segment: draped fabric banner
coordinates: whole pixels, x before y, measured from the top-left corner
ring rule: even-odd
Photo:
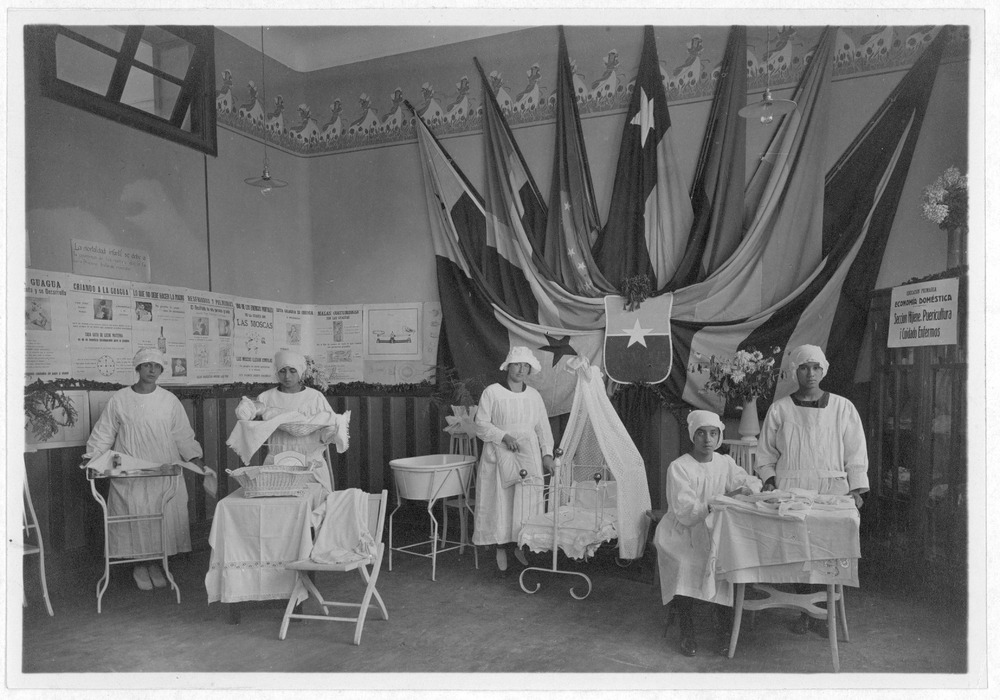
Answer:
[[[791,347],[806,342],[823,346],[831,363],[826,387],[844,393],[853,379],[870,292],[874,285],[949,30],[940,32],[831,171],[822,173],[832,107],[829,88],[835,30],[826,28],[795,93],[797,109],[783,118],[745,193],[747,235],[735,245],[739,203],[730,183],[742,160],[741,128],[734,115],[745,98],[745,81],[722,79],[703,146],[695,190],[697,221],[686,188],[680,188],[669,144],[669,118],[651,29],[646,28],[641,65],[623,138],[608,222],[595,245],[594,257],[610,282],[644,270],[662,284],[676,272],[685,282],[672,293],[672,310],[662,310],[654,325],[640,321],[619,335],[625,344],[654,327],[667,332],[674,355],[665,388],[694,407],[723,410],[720,399],[702,391],[707,376],[687,371],[692,360],[752,347],[779,358]],[[417,128],[437,263],[444,323],[439,358],[466,378],[479,375],[492,382],[510,344],[528,345],[539,356],[545,370],[532,380],[542,393],[551,416],[569,410],[574,381],[564,370],[566,358],[579,355],[602,367],[605,318],[602,297],[585,296],[581,278],[565,274],[570,242],[583,243],[592,218],[579,125],[563,113],[565,141],[557,145],[553,198],[558,180],[559,207],[569,204],[573,222],[554,225],[491,92],[483,102],[488,197],[482,199],[420,119]],[[734,27],[726,53],[736,74],[746,31]],[[789,393],[795,380],[786,377],[775,393]],[[720,252],[731,248],[732,254],[714,270]],[[597,287],[600,273],[591,268],[591,279]],[[571,99],[560,93],[565,108]]]

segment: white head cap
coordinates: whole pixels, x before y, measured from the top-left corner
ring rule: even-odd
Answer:
[[[829,368],[829,363],[821,348],[815,345],[810,345],[806,344],[796,348],[790,353],[789,364],[791,371],[794,373],[799,365],[812,362],[819,364],[825,373]]]
[[[276,375],[282,369],[286,367],[291,367],[297,370],[300,376],[305,372],[306,366],[306,361],[304,356],[292,350],[280,350],[275,354],[274,361],[274,370]]]
[[[164,372],[168,366],[166,358],[162,352],[155,348],[145,348],[138,351],[134,356],[132,364],[135,368],[144,363],[153,363],[158,364]]]
[[[524,346],[512,346],[505,360],[499,369],[505,370],[509,364],[516,363],[528,363],[536,373],[541,371],[541,365],[530,349]]]
[[[693,443],[695,434],[699,428],[706,427],[715,427],[719,429],[719,441],[713,448],[717,448],[722,442],[725,426],[721,419],[716,413],[705,410],[692,410],[687,417],[689,436]]]

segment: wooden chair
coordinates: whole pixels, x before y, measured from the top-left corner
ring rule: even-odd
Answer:
[[[365,559],[345,564],[321,564],[308,559],[296,561],[286,565],[285,569],[297,571],[297,582],[289,599],[279,632],[279,639],[284,640],[291,619],[311,619],[329,621],[355,622],[353,644],[359,645],[368,609],[374,597],[384,619],[388,621],[388,612],[375,586],[381,569],[385,548],[382,540],[388,499],[387,490],[382,490],[379,495],[369,494],[369,530],[376,543],[376,552]],[[326,600],[309,576],[308,572],[345,572],[357,569],[366,584],[365,591],[360,603]],[[325,615],[313,615],[293,612],[296,605],[296,591],[300,584],[320,603]],[[358,608],[357,617],[331,617],[329,607]]]

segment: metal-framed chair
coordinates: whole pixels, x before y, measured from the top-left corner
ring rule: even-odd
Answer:
[[[473,468],[469,489],[469,497],[459,496],[443,499],[441,541],[443,547],[447,541],[449,508],[454,508],[458,512],[460,527],[460,542],[459,555],[464,554],[464,546],[470,544],[467,511],[475,512],[475,485],[476,469]],[[450,436],[449,453],[471,456],[479,458],[478,442],[476,438],[463,433]]]
[[[388,620],[388,612],[376,586],[384,556],[385,546],[382,541],[388,500],[388,490],[382,490],[380,494],[369,494],[368,527],[376,545],[374,553],[364,559],[344,564],[321,564],[308,559],[296,561],[284,566],[297,572],[297,581],[287,604],[279,632],[279,639],[285,640],[290,619],[310,619],[328,621],[355,622],[353,644],[359,645],[368,610],[374,597],[383,619]],[[309,572],[346,572],[357,570],[367,585],[360,603],[326,600],[309,576]],[[323,609],[325,615],[314,615],[294,612],[297,602],[296,591],[301,583],[310,596],[314,596]],[[330,615],[329,607],[357,608],[357,615],[353,617],[338,617]]]
[[[43,597],[48,614],[54,616],[47,588],[45,568],[43,537],[39,527],[30,492],[26,472],[24,476],[23,492],[25,508],[22,514],[22,526],[25,539],[34,538],[36,544],[30,544],[26,541],[22,543],[22,554],[25,556],[37,554],[39,558],[40,579]],[[25,597],[22,604],[27,605],[27,601]]]

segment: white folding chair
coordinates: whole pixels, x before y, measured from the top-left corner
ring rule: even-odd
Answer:
[[[34,537],[35,545],[24,542],[22,546],[22,552],[24,556],[35,554],[39,555],[40,584],[41,583],[43,597],[48,614],[54,616],[47,588],[44,553],[44,545],[42,535],[39,527],[28,484],[27,474],[25,471],[23,487],[24,502],[26,507],[22,517],[22,525],[25,538]],[[22,603],[26,606],[27,602],[25,598]]]
[[[388,620],[388,612],[376,587],[386,547],[382,541],[388,498],[386,489],[379,494],[369,494],[368,525],[376,544],[376,552],[365,559],[345,564],[320,564],[309,559],[294,561],[284,568],[297,571],[297,583],[286,607],[279,633],[279,639],[284,640],[291,619],[310,619],[330,621],[355,622],[354,644],[359,645],[368,610],[373,597],[381,612],[383,619]],[[366,584],[365,592],[360,603],[342,602],[326,600],[309,577],[308,572],[345,572],[357,569]],[[313,615],[293,612],[296,605],[295,589],[302,584],[310,595],[314,596],[322,607],[325,615]],[[346,607],[359,609],[356,617],[331,617],[328,607]]]

